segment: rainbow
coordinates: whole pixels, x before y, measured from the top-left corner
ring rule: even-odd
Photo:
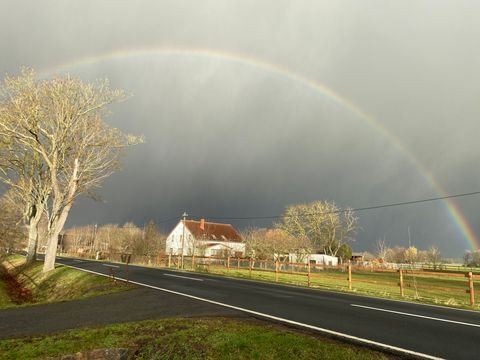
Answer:
[[[441,196],[448,195],[432,175],[400,141],[394,134],[373,117],[353,103],[325,85],[283,66],[237,52],[229,52],[217,49],[172,47],[139,47],[114,50],[109,52],[99,53],[66,62],[39,72],[39,77],[48,77],[54,74],[62,73],[77,67],[91,65],[96,63],[120,59],[150,57],[154,56],[191,57],[215,59],[237,63],[243,66],[247,66],[267,72],[273,75],[282,77],[293,82],[301,84],[306,87],[327,97],[340,106],[348,109],[370,126],[378,131],[397,149],[401,151],[432,188]],[[443,201],[448,211],[449,216],[456,225],[470,248],[475,250],[480,248],[480,242],[468,221],[462,213],[453,199],[444,199]]]

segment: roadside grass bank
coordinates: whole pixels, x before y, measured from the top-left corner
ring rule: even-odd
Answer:
[[[114,281],[111,279],[87,273],[60,265],[53,270],[47,273],[42,272],[43,263],[38,261],[29,266],[25,266],[25,258],[20,256],[12,256],[3,261],[0,265],[3,273],[0,280],[0,309],[33,305],[80,299],[109,294],[134,288],[136,286],[119,281]]]
[[[229,318],[176,318],[160,320],[126,323],[99,328],[67,331],[57,335],[6,340],[0,341],[0,360],[21,359],[42,359],[47,358],[60,359],[65,355],[88,352],[97,349],[129,349],[133,359],[278,359],[357,359],[361,360],[394,359],[400,358],[368,349],[335,341],[329,338],[296,331],[284,326],[253,319],[240,320]]]
[[[8,293],[7,288],[6,282],[4,280],[5,275],[4,272],[5,270],[0,267],[0,309],[12,306],[13,304]]]

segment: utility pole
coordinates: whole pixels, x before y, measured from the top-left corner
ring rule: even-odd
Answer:
[[[183,227],[182,244],[181,262],[181,267],[183,270],[184,266],[184,254],[185,236],[185,224],[186,218],[188,215],[185,211],[182,215],[183,219]]]

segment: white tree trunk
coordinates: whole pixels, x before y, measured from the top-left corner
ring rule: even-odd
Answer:
[[[43,272],[47,272],[54,269],[59,235],[63,228],[67,218],[72,205],[71,201],[66,207],[64,207],[59,216],[51,225],[48,237],[48,241],[47,248],[45,255],[45,259],[43,268]]]
[[[38,242],[38,221],[35,225],[32,220],[28,227],[28,239],[27,256],[26,260],[27,264],[29,264],[36,260],[36,254]]]
[[[38,240],[38,225],[41,219],[42,211],[37,209],[37,211],[34,216],[29,219],[28,232],[28,239],[27,254],[26,263],[29,264],[35,261],[37,252]],[[41,205],[39,208],[40,209],[44,208]]]

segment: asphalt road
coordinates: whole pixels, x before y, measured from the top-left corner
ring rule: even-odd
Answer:
[[[245,316],[241,312],[215,305],[143,287],[140,287],[132,290],[85,299],[8,309],[0,310],[0,339],[18,338],[19,337],[44,335],[78,328],[102,326],[116,323],[177,317],[208,317],[212,316],[233,317]]]
[[[130,281],[164,291],[183,294],[190,297],[244,311],[259,316],[317,330],[375,346],[383,346],[395,350],[402,349],[413,355],[424,355],[428,358],[463,359],[480,359],[480,313],[470,311],[359,296],[355,295],[281,285],[196,273],[192,273],[163,269],[157,269],[128,265],[128,277]],[[58,263],[106,275],[113,274],[117,277],[126,279],[125,265],[112,263],[65,258],[57,258]]]

